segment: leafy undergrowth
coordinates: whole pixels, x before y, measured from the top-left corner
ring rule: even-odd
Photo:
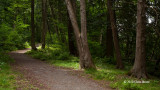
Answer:
[[[160,90],[160,81],[157,79],[151,79],[147,80],[141,79],[143,80],[138,80],[138,79],[127,76],[126,73],[128,72],[129,68],[125,70],[121,70],[115,69],[115,65],[109,64],[103,62],[105,59],[107,62],[107,58],[104,59],[96,58],[93,60],[96,62],[97,70],[88,69],[84,71],[87,75],[88,73],[90,77],[96,80],[102,80],[109,81],[112,88],[114,88],[122,90]],[[63,47],[56,45],[53,46],[48,48],[47,48],[44,50],[38,49],[40,50],[34,51],[30,51],[26,53],[30,55],[34,58],[35,58],[47,61],[48,62],[55,65],[56,66],[64,67],[68,68],[79,69],[79,59],[76,57],[70,56],[68,52]],[[142,82],[144,81],[146,83],[138,83],[142,81]],[[109,62],[109,59],[108,60]]]
[[[7,54],[4,53],[6,52],[0,52],[0,90],[17,90],[19,88],[27,90],[33,89],[35,90],[35,87],[31,86],[33,85],[28,84],[28,86],[22,88],[21,86],[20,88],[20,85],[23,86],[25,85],[21,85],[25,83],[23,82],[28,80],[22,80],[24,79],[17,80],[17,78],[21,75],[18,73],[13,71],[9,65],[9,63],[13,62],[14,60],[10,58]]]
[[[15,80],[15,76],[12,71],[11,71],[9,66],[5,63],[0,63],[0,69],[1,67],[0,74],[0,90],[12,90],[17,88],[14,86],[14,84],[16,81]]]
[[[79,59],[76,57],[72,56],[64,49],[59,45],[55,45],[49,48],[44,49],[46,50],[39,49],[36,51],[30,51],[26,53],[30,55],[34,58],[39,59],[40,59],[44,61],[46,61],[50,63],[55,65],[56,66],[66,67],[67,69],[67,67],[75,69],[79,69]]]
[[[15,81],[16,82],[15,78],[15,74],[13,74],[12,70],[11,72],[9,65],[7,64],[14,61],[5,54],[3,53],[5,52],[0,52],[0,90],[12,90],[17,88],[14,86]]]

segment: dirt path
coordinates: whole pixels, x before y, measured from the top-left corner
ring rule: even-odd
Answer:
[[[67,69],[59,69],[52,66],[46,63],[36,59],[34,59],[29,56],[24,54],[27,50],[27,49],[25,50],[20,50],[9,53],[12,58],[15,59],[16,63],[15,61],[14,67],[19,69],[26,77],[36,84],[38,84],[40,88],[40,90],[111,90],[108,86],[104,87],[101,86],[97,83],[91,80],[75,75],[71,74],[72,71]]]

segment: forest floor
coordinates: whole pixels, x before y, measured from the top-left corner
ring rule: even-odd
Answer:
[[[92,79],[89,79],[86,75],[83,76],[80,74],[84,72],[79,70],[68,69],[64,68],[56,67],[47,63],[37,59],[33,59],[33,58],[25,54],[30,49],[24,49],[26,50],[21,50],[10,52],[9,54],[15,61],[12,65],[13,70],[15,70],[23,74],[26,79],[28,79],[29,83],[33,84],[34,86],[39,88],[39,90],[111,90],[111,89],[107,83],[104,85],[103,85]]]

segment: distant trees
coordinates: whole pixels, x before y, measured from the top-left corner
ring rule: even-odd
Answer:
[[[80,31],[77,21],[76,16],[73,9],[73,6],[70,0],[65,0],[67,5],[67,7],[69,14],[72,24],[76,38],[77,45],[79,53],[80,61],[80,66],[82,69],[91,68],[96,68],[92,60],[92,58],[89,50],[87,36],[87,28],[86,13],[86,4],[85,0],[81,0],[80,3],[80,7],[81,23],[81,31]]]

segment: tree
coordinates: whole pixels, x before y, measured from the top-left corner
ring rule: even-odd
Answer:
[[[146,40],[145,36],[146,22],[146,0],[138,0],[137,9],[137,31],[136,36],[137,34],[136,39],[136,49],[135,60],[134,65],[129,74],[132,76],[139,78],[147,78],[146,65],[145,67],[146,59],[145,44]]]
[[[122,59],[120,49],[118,38],[118,32],[117,31],[115,17],[113,9],[112,11],[113,6],[112,8],[113,4],[113,2],[112,4],[113,0],[111,1],[112,0],[107,0],[107,4],[109,13],[110,15],[110,20],[112,29],[113,39],[115,51],[117,62],[117,66],[116,67],[120,69],[123,69],[124,67],[122,63]]]
[[[33,50],[36,50],[37,49],[35,45],[35,32],[34,19],[34,0],[31,0],[31,32],[32,30],[31,37],[31,46]]]
[[[92,60],[92,58],[89,50],[87,36],[87,29],[86,24],[87,26],[86,17],[86,13],[85,8],[86,10],[86,5],[85,0],[80,0],[80,9],[81,13],[80,11],[81,17],[81,32],[80,32],[77,21],[76,16],[75,14],[70,0],[65,0],[67,5],[67,7],[69,14],[72,24],[76,38],[77,45],[79,53],[80,61],[80,65],[81,69],[94,68],[96,68]]]
[[[47,0],[42,0],[42,21],[43,25],[42,32],[42,49],[46,48],[45,47],[46,41],[45,39],[47,30],[47,12],[46,11],[47,7],[46,9],[47,4]]]
[[[111,23],[109,21],[107,24],[106,40],[106,48],[107,52],[106,50],[106,56],[109,57],[113,57],[113,38],[112,34]],[[110,16],[108,12],[107,13],[107,20],[110,21]]]

